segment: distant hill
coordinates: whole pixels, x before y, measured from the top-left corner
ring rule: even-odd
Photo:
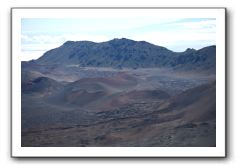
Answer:
[[[22,81],[21,85],[22,89],[22,93],[26,93],[30,94],[31,93],[35,93],[40,94],[38,93],[45,95],[50,95],[50,94],[59,90],[63,87],[60,83],[54,80],[47,77],[38,77],[32,80],[32,79],[29,78],[34,76],[33,75],[31,72],[23,72]],[[27,80],[24,75],[28,75]]]
[[[57,48],[47,51],[42,57],[33,62],[43,65],[61,64],[66,65],[76,65],[83,66],[103,67],[124,68],[122,67],[133,68],[163,67],[183,70],[204,69],[212,70],[210,71],[215,72],[216,46],[211,46],[203,48],[199,50],[189,49],[183,52],[174,52],[164,47],[159,46],[149,43],[145,41],[135,41],[125,38],[120,39],[115,39],[105,42],[97,43],[89,41],[67,41],[61,46]]]

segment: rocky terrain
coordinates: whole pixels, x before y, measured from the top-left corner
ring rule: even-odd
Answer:
[[[46,52],[40,59],[22,63],[22,80],[21,84],[22,90],[22,146],[80,146],[194,146],[216,146],[216,92],[215,69],[215,45],[198,50],[188,49],[184,52],[177,53],[162,47],[154,45],[144,41],[135,41],[123,38],[100,43],[96,43],[88,41],[67,42],[60,47]]]

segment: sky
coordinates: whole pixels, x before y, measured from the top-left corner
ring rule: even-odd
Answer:
[[[23,60],[37,59],[47,51],[54,48],[58,47],[67,41],[78,41],[85,40],[97,42],[102,42],[117,38],[126,38],[138,41],[146,41],[156,45],[163,46],[173,51],[178,52],[184,51],[188,48],[200,49],[206,46],[215,45],[216,43],[216,22],[215,18],[175,18],[169,19],[145,18],[112,18],[108,17],[108,18],[38,18],[21,18],[21,53]]]

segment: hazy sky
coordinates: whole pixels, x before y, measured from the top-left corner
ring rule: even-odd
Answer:
[[[179,52],[189,48],[199,49],[203,47],[216,44],[216,20],[211,18],[199,18],[173,19],[133,18],[135,19],[127,18],[115,18],[117,19],[109,18],[102,18],[98,19],[88,18],[85,19],[81,18],[76,19],[76,18],[53,19],[41,18],[27,18],[21,20],[21,51],[24,60],[34,59],[39,57],[46,51],[59,46],[69,40],[73,41],[88,40],[96,42],[108,41],[114,38],[127,38],[139,41],[142,40],[158,45],[166,47],[171,50]]]

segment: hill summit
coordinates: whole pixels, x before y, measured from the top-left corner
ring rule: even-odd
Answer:
[[[210,69],[215,68],[215,62],[216,46],[210,46],[197,50],[188,48],[183,52],[175,52],[168,49],[164,47],[155,45],[145,41],[136,41],[129,39],[124,38],[118,39],[116,38],[106,42],[102,42],[98,43],[90,41],[67,41],[61,46],[57,48],[47,51],[42,57],[35,61],[39,64],[48,65],[54,64],[73,65],[85,66],[102,67],[107,67],[120,68],[124,67],[131,68],[138,68],[161,67],[170,68],[193,69],[197,68]]]

